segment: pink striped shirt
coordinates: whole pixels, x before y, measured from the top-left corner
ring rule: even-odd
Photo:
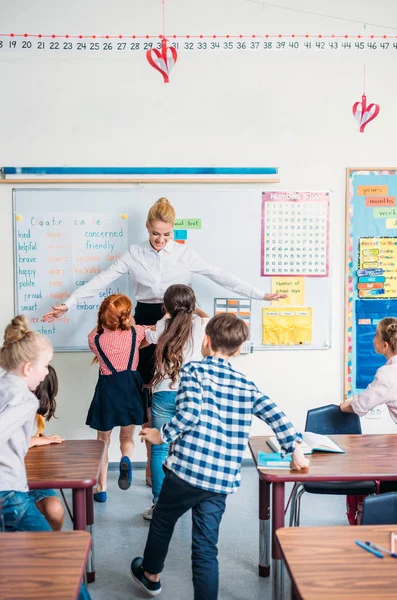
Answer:
[[[99,336],[99,344],[103,352],[109,360],[117,372],[125,371],[127,368],[131,350],[132,334],[130,330],[119,330],[112,331],[104,328],[104,332]],[[137,370],[139,359],[139,346],[141,342],[145,337],[146,326],[135,325],[136,337],[136,342],[131,371]],[[100,373],[104,375],[109,375],[112,373],[104,363],[99,353],[95,344],[95,338],[97,331],[95,330],[88,335],[88,343],[91,350],[99,359]]]

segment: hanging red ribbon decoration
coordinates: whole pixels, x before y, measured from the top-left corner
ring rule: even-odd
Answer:
[[[365,126],[378,116],[380,109],[380,105],[373,103],[367,105],[366,95],[363,93],[361,102],[355,102],[352,108],[353,114],[360,126],[359,132],[364,132]]]
[[[161,73],[163,77],[165,83],[169,83],[169,74],[171,70],[175,64],[177,60],[177,53],[176,48],[171,46],[167,46],[167,40],[163,37],[161,51],[154,49],[147,50],[146,57],[150,65]]]

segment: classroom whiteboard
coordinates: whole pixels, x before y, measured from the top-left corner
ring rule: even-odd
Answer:
[[[55,189],[43,188],[17,189],[13,191],[14,250],[15,266],[15,311],[29,317],[32,328],[49,336],[55,349],[61,351],[87,350],[87,335],[95,325],[98,308],[103,297],[116,292],[130,294],[129,276],[123,276],[97,297],[86,301],[54,324],[42,323],[41,316],[101,270],[105,269],[132,244],[147,241],[146,218],[149,209],[159,197],[166,196],[176,209],[177,220],[173,236],[181,243],[187,243],[208,262],[236,275],[267,293],[274,291],[275,278],[263,272],[264,249],[266,245],[266,234],[263,228],[264,194],[261,185],[185,185],[172,186],[164,184],[157,186],[135,186],[128,189],[115,188],[79,189],[74,187]],[[253,300],[249,310],[250,338],[256,349],[325,349],[331,346],[331,298],[330,275],[327,263],[327,272],[321,277],[304,276],[304,289],[299,285],[299,293],[312,321],[310,342],[300,345],[278,345],[278,341],[263,345],[263,308],[279,310],[280,306]],[[211,315],[230,298],[234,301],[228,310],[235,310],[236,295],[204,277],[193,274],[192,283],[200,306]],[[303,312],[293,309],[293,305],[285,307],[285,323]],[[267,314],[266,320],[273,318]]]

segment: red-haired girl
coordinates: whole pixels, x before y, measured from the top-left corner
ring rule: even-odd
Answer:
[[[124,294],[113,294],[104,299],[99,309],[97,326],[88,336],[89,347],[95,355],[94,361],[99,363],[99,377],[92,402],[88,412],[86,424],[97,431],[97,438],[105,442],[105,451],[101,467],[94,499],[99,502],[105,502],[107,498],[107,482],[108,452],[113,427],[120,426],[120,442],[121,458],[118,485],[123,491],[130,487],[132,479],[131,457],[134,447],[133,436],[136,425],[140,425],[147,421],[147,411],[146,394],[143,387],[143,381],[137,370],[139,359],[139,347],[146,345],[145,336],[146,326],[136,325],[131,314],[133,302]]]

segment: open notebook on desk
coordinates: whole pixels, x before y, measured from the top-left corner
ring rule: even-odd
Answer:
[[[302,435],[303,441],[300,447],[304,455],[311,454],[315,451],[338,453],[344,453],[343,449],[339,447],[336,443],[327,436],[310,432],[304,432]],[[267,440],[267,444],[277,453],[281,451],[280,445],[276,437],[271,437]]]

